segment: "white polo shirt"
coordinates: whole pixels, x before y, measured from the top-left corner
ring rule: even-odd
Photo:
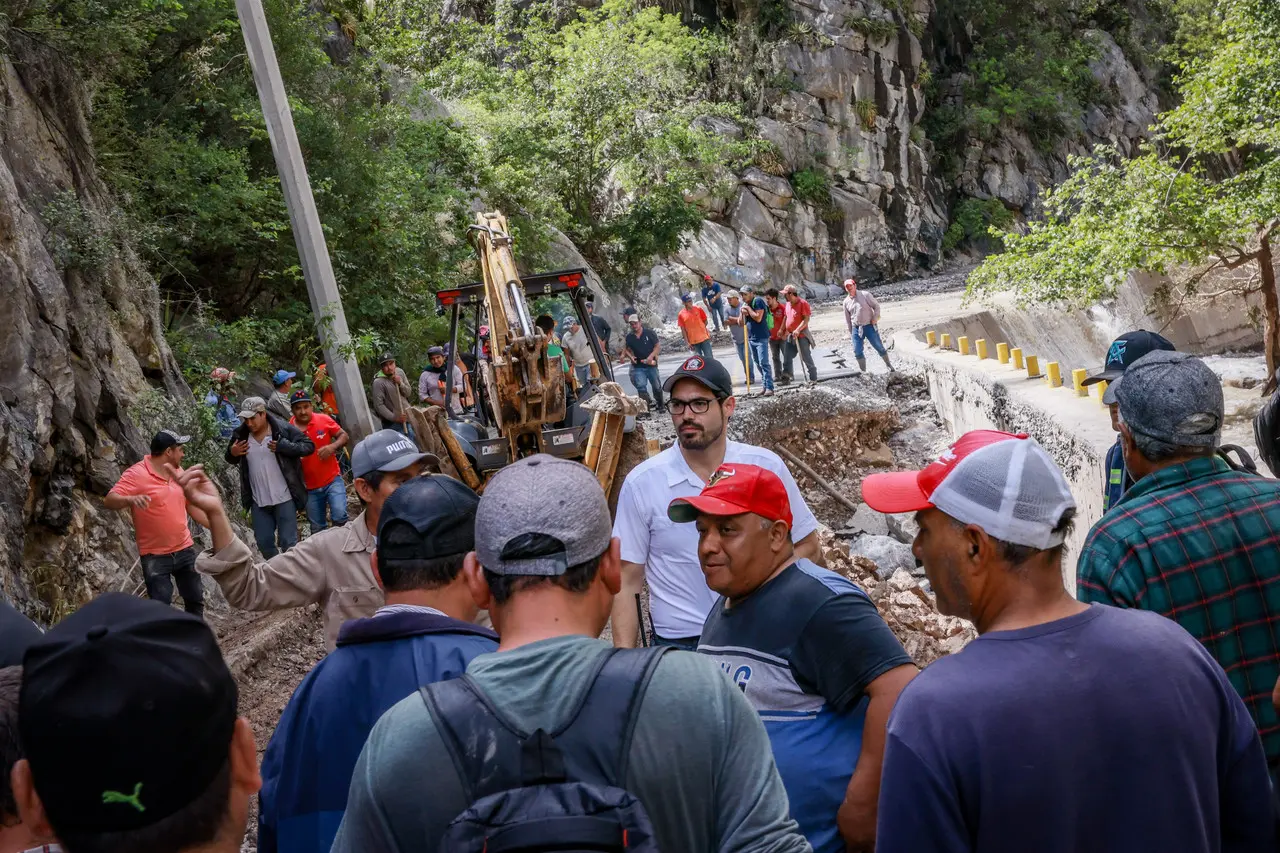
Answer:
[[[677,444],[641,463],[628,474],[621,489],[613,533],[620,539],[622,560],[645,565],[650,594],[650,613],[655,633],[670,639],[700,636],[705,620],[719,596],[707,586],[697,555],[699,537],[694,523],[674,523],[666,516],[669,503],[676,498],[696,496],[707,485],[686,463]],[[724,462],[756,465],[776,473],[784,483],[789,496],[793,518],[792,537],[797,543],[817,529],[817,521],[798,490],[797,484],[780,456],[764,448],[728,441]]]

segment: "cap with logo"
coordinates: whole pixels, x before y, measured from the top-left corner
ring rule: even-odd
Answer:
[[[714,473],[699,495],[673,500],[668,507],[668,517],[679,524],[695,521],[699,515],[729,516],[752,513],[771,521],[784,521],[790,528],[793,520],[788,494],[782,480],[773,472],[758,466],[743,464],[723,464]]]
[[[304,389],[300,389],[291,393],[289,400],[291,406],[301,403],[311,403],[312,401],[308,391]]]
[[[480,565],[492,573],[514,576],[560,576],[570,567],[598,558],[609,547],[612,531],[607,499],[594,473],[580,463],[539,453],[502,468],[488,483],[477,507],[475,548]]]
[[[157,823],[185,807],[203,793],[226,764],[237,715],[237,685],[223,659],[212,630],[202,620],[158,602],[120,593],[109,593],[96,598],[53,627],[26,651],[19,705],[20,736],[37,791],[53,826],[58,830],[95,833],[132,831]],[[147,744],[164,744],[161,750]]]
[[[387,363],[395,360],[395,355],[389,351],[384,351],[379,358],[379,365],[381,366]]]
[[[246,419],[255,415],[266,412],[266,404],[264,399],[256,396],[246,398],[242,401],[238,415],[241,419]]]
[[[150,452],[152,456],[157,456],[174,446],[187,444],[192,438],[188,435],[181,435],[171,430],[165,429],[156,433],[150,441]]]
[[[1134,362],[1152,351],[1175,351],[1176,347],[1167,339],[1159,334],[1145,330],[1135,330],[1121,335],[1110,344],[1103,369],[1085,379],[1082,384],[1089,385],[1104,381],[1111,383],[1104,395],[1103,402],[1109,405],[1115,403],[1113,388],[1116,382]]]
[[[691,302],[693,299],[693,294],[685,292],[687,293],[682,294],[681,298],[683,302]]]
[[[440,459],[433,454],[420,451],[415,442],[402,433],[389,429],[383,429],[368,436],[356,445],[351,455],[351,463],[352,473],[355,478],[362,478],[375,471],[384,472],[393,472],[401,470],[419,461],[438,464]]]
[[[1062,543],[1064,534],[1055,531],[1065,510],[1077,506],[1061,471],[1040,445],[1026,435],[981,430],[964,434],[935,461],[920,471],[874,474],[863,479],[862,500],[873,509],[884,513],[904,513],[936,508],[964,524],[975,524],[994,539],[1044,550]]]
[[[1224,416],[1224,398],[1221,380],[1201,359],[1186,353],[1162,351],[1153,351],[1131,364],[1116,387],[1116,397],[1122,422],[1132,431],[1179,447],[1215,447],[1218,443]]]
[[[479,499],[475,492],[457,480],[442,474],[433,474],[415,478],[399,487],[385,503],[379,518],[377,530],[377,551],[379,560],[428,560],[466,553],[474,549],[476,511]]]
[[[717,360],[694,355],[686,359],[674,373],[664,381],[663,390],[669,394],[676,383],[685,378],[696,380],[721,398],[732,396],[733,391],[732,380],[727,369]]]

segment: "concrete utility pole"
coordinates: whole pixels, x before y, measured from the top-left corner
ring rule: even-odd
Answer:
[[[341,356],[340,347],[349,340],[349,331],[305,165],[261,0],[236,0],[236,5],[289,214],[316,324],[344,426],[355,442],[373,432],[373,422],[358,367],[354,360]]]

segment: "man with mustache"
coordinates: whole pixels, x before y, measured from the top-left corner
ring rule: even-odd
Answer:
[[[785,464],[773,451],[728,440],[727,426],[736,406],[729,371],[716,360],[698,355],[690,356],[663,384],[678,442],[639,465],[626,476],[619,497],[613,534],[621,540],[622,588],[615,600],[612,616],[613,641],[618,647],[634,647],[640,627],[634,598],[648,579],[654,642],[695,651],[703,624],[719,596],[708,587],[698,559],[698,535],[694,526],[677,524],[667,517],[667,506],[674,500],[698,495],[722,463],[754,464],[775,473],[785,485],[794,517],[791,534],[796,556],[823,565],[816,521]]]

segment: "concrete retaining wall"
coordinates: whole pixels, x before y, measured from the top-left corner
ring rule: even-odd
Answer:
[[[1122,332],[1142,328],[1157,331],[1169,338],[1179,349],[1203,355],[1251,349],[1262,346],[1261,330],[1249,317],[1250,304],[1241,298],[1220,298],[1209,304],[1186,309],[1173,317],[1152,312],[1149,307],[1162,280],[1154,276],[1134,274],[1120,287],[1114,301],[1085,310],[1072,310],[1037,307],[1018,308],[1011,306],[986,307],[975,304],[973,313],[930,327],[955,339],[964,334],[974,341],[985,337],[994,351],[995,343],[1003,341],[1039,356],[1041,366],[1050,361],[1060,361],[1064,378],[1075,368],[1095,369],[1102,366],[1109,343]],[[923,342],[926,329],[917,329],[912,333]]]

